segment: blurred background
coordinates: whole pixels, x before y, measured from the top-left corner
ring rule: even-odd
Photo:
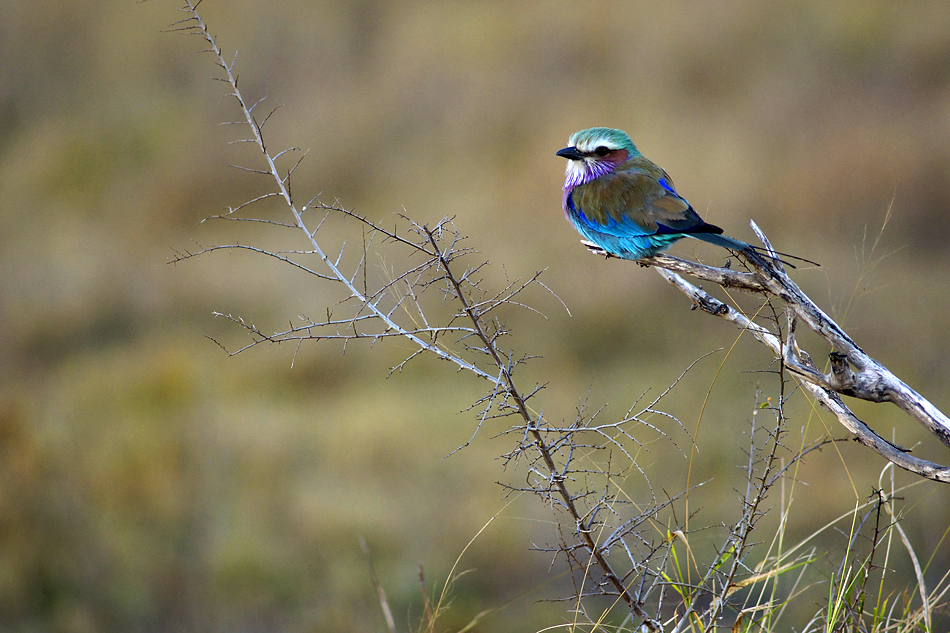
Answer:
[[[0,3],[0,630],[85,631],[384,631],[384,625],[358,538],[364,537],[401,631],[412,630],[423,613],[419,577],[438,590],[467,544],[496,515],[458,562],[452,608],[439,623],[455,630],[484,610],[497,610],[477,630],[536,630],[572,619],[565,604],[542,602],[569,593],[560,563],[529,548],[556,541],[552,515],[533,498],[515,498],[510,505],[497,481],[524,482],[524,467],[504,469],[497,457],[514,447],[502,420],[485,426],[467,449],[446,457],[476,431],[469,407],[486,385],[432,360],[417,360],[387,380],[389,368],[409,354],[407,344],[262,346],[230,358],[208,336],[236,349],[248,341],[234,326],[212,316],[214,310],[280,330],[300,313],[318,317],[337,298],[312,280],[245,252],[213,255],[171,266],[175,251],[237,241],[273,248],[272,233],[258,226],[199,221],[271,190],[266,180],[228,166],[260,166],[249,147],[227,144],[245,132],[220,124],[240,117],[199,38],[164,31],[182,16],[175,1]],[[729,350],[738,334],[723,322],[688,310],[688,302],[653,271],[588,255],[560,210],[563,160],[554,156],[573,131],[595,125],[626,129],[707,220],[751,242],[751,217],[779,249],[821,262],[793,277],[861,346],[944,411],[950,410],[950,12],[943,1],[778,3],[206,2],[200,8],[252,100],[283,106],[267,123],[271,147],[310,149],[293,182],[300,203],[317,195],[390,224],[403,210],[422,223],[449,216],[491,264],[489,286],[544,270],[543,280],[571,309],[543,292],[528,297],[543,316],[527,311],[505,313],[517,352],[539,355],[522,377],[549,385],[539,401],[548,418],[572,420],[583,400],[619,417],[645,392],[654,398],[692,363],[713,350]],[[764,373],[770,358],[748,337],[732,350],[716,352],[696,365],[663,403],[694,434],[699,448],[691,480],[710,480],[692,507],[697,525],[736,521],[736,491],[758,390],[775,398],[777,381]],[[886,462],[851,442],[808,456],[782,494],[793,497],[792,537],[801,537],[862,503],[879,483]],[[950,490],[926,481],[903,490],[904,530],[936,579],[949,565]],[[948,450],[896,408],[852,403],[858,416],[920,457],[950,463]],[[675,494],[685,488],[689,462],[668,442],[650,436],[641,464],[657,488]],[[789,445],[843,429],[796,396],[789,402]],[[832,571],[847,543],[845,533],[826,533],[819,547]],[[722,264],[724,253],[699,244],[679,243],[672,252]],[[893,564],[896,589],[913,588],[905,557]],[[669,421],[659,422],[681,448],[690,440]],[[258,206],[259,215],[286,220],[279,206]],[[817,360],[829,350],[807,338]]]

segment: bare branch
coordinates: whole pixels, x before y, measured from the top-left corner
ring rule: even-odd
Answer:
[[[788,277],[780,263],[764,268],[754,261],[747,261],[755,272],[743,273],[724,268],[716,268],[665,255],[639,259],[640,264],[656,267],[659,274],[689,297],[695,306],[710,314],[721,317],[748,331],[792,371],[805,389],[838,418],[839,422],[861,443],[902,468],[929,479],[950,483],[950,468],[910,456],[907,451],[888,442],[862,422],[848,409],[838,394],[875,402],[892,402],[930,430],[945,444],[950,445],[950,419],[878,362],[870,357]],[[741,288],[782,299],[793,313],[788,341],[784,343],[767,329],[683,279],[677,271],[730,288]],[[794,326],[799,318],[831,345],[832,372],[826,376],[817,371],[809,355],[798,348],[794,335]],[[762,231],[753,222],[753,229],[770,251],[771,247]]]

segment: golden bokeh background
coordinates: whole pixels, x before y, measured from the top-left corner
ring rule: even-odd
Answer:
[[[486,424],[469,447],[446,458],[475,432],[475,414],[466,410],[486,386],[433,360],[419,359],[387,379],[388,370],[411,352],[407,343],[354,344],[259,347],[229,358],[208,336],[236,349],[248,339],[212,311],[241,316],[266,331],[281,329],[302,313],[319,318],[339,294],[303,275],[246,253],[218,253],[170,266],[176,252],[224,243],[303,249],[306,244],[259,226],[199,221],[269,191],[272,183],[228,165],[261,166],[235,127],[218,125],[240,117],[199,37],[165,32],[181,15],[174,2],[52,1],[0,4],[0,620],[9,631],[385,630],[358,538],[365,538],[401,630],[410,630],[423,613],[417,569],[423,563],[429,588],[438,588],[467,544],[492,516],[499,515],[465,552],[442,627],[455,631],[484,609],[498,609],[476,630],[533,631],[570,619],[566,604],[538,602],[569,593],[561,564],[529,548],[555,542],[554,515],[528,495],[510,500],[495,482],[522,483],[526,472],[496,459],[515,445],[503,420]],[[703,218],[748,241],[753,217],[779,249],[822,262],[793,278],[869,352],[945,412],[950,408],[950,15],[945,2],[634,3],[205,1],[202,16],[236,65],[247,98],[281,106],[267,124],[270,146],[310,150],[293,177],[298,202],[318,196],[389,224],[402,212],[429,224],[448,215],[491,267],[484,276],[491,287],[538,272],[569,309],[542,291],[525,297],[542,313],[506,311],[512,349],[542,357],[525,366],[522,384],[547,383],[537,403],[549,419],[572,420],[585,399],[605,417],[622,415],[641,394],[658,395],[701,355],[732,347],[736,331],[695,311],[653,271],[588,255],[560,211],[563,161],[553,155],[576,129],[604,125],[627,130],[643,153],[664,167]],[[757,393],[777,394],[765,351],[744,337],[729,354],[721,350],[697,364],[662,404],[692,433],[701,419],[691,481],[710,480],[695,503],[697,525],[735,520],[743,454]],[[794,494],[790,538],[804,536],[863,501],[879,484],[884,461],[851,442],[810,455],[772,504]],[[923,481],[902,492],[907,533],[935,582],[950,565],[950,494],[945,486]],[[855,412],[879,432],[937,462],[949,463],[947,449],[893,406],[854,403]],[[674,494],[685,488],[689,463],[671,443],[648,434],[641,462],[657,489]],[[826,432],[797,395],[789,400],[789,445]],[[820,540],[829,557],[815,571],[833,571],[847,542],[847,525]],[[672,252],[722,264],[723,252],[683,241]],[[253,210],[264,218],[287,221],[285,210],[265,202]],[[913,586],[905,559],[893,563],[899,589]],[[671,438],[688,453],[689,439],[666,422]],[[632,495],[644,493],[644,482],[633,474],[625,483]],[[370,261],[373,274],[404,261]],[[806,337],[817,359],[828,350]],[[823,413],[833,437],[844,432]],[[896,472],[898,486],[917,480]]]

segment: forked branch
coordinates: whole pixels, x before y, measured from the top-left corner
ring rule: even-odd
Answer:
[[[909,450],[890,443],[857,418],[842,400],[842,395],[878,403],[892,402],[929,430],[945,445],[950,446],[950,418],[860,348],[848,334],[810,299],[790,278],[779,260],[765,267],[754,261],[746,261],[752,272],[744,272],[704,265],[666,255],[659,255],[639,260],[641,264],[657,267],[659,274],[689,297],[704,312],[723,318],[748,331],[771,350],[799,380],[802,386],[836,417],[858,442],[873,449],[885,458],[904,469],[929,479],[950,484],[950,468],[911,456]],[[683,279],[678,273],[684,273],[701,280],[715,283],[725,288],[738,288],[781,299],[788,307],[788,334],[785,340],[755,322],[738,310],[723,303]],[[794,332],[802,321],[830,345],[831,372],[823,375],[815,366],[810,355],[799,347]],[[774,252],[767,238],[753,221],[752,228],[769,251]],[[591,251],[602,255],[602,251],[585,242]]]
[[[559,452],[574,449],[556,430],[552,438],[542,414],[534,412],[527,403],[542,387],[524,391],[517,387],[511,372],[524,360],[499,347],[499,339],[508,333],[493,313],[500,305],[527,307],[514,299],[530,285],[541,284],[535,275],[527,281],[511,281],[498,292],[484,292],[476,275],[484,264],[466,268],[457,259],[473,251],[458,244],[462,238],[447,218],[430,227],[402,217],[408,228],[391,230],[341,208],[316,204],[309,209],[341,214],[362,223],[370,239],[379,239],[409,250],[410,256],[422,259],[409,270],[396,275],[374,291],[366,283],[366,245],[357,265],[347,269],[342,254],[332,255],[316,239],[322,221],[314,226],[305,221],[306,205],[298,208],[290,186],[290,174],[283,175],[275,162],[281,153],[271,153],[264,140],[262,128],[240,90],[232,62],[228,62],[198,14],[196,3],[188,1],[183,10],[189,15],[172,29],[203,36],[223,73],[221,80],[228,84],[251,130],[250,142],[259,148],[267,168],[253,171],[272,176],[276,195],[263,195],[238,208],[263,200],[280,199],[292,213],[292,222],[266,222],[281,230],[296,230],[307,245],[307,250],[281,253],[263,252],[316,278],[343,287],[350,312],[344,319],[327,313],[325,321],[301,317],[302,323],[279,333],[268,334],[236,317],[227,317],[245,328],[252,338],[252,344],[318,339],[331,340],[378,339],[395,336],[412,343],[413,350],[398,368],[419,354],[430,353],[490,382],[490,394],[484,399],[482,419],[513,415],[525,436],[520,449],[532,451],[531,477],[538,477],[534,491],[546,494],[570,515],[576,540],[576,552],[585,551],[600,580],[602,592],[618,596],[647,631],[658,631],[661,625],[646,611],[644,599],[631,588],[629,574],[615,571],[607,552],[621,536],[605,545],[598,543],[595,530],[604,523],[584,505],[590,493],[569,490],[570,477],[581,471],[567,469],[571,459],[558,461]],[[424,291],[438,288],[442,303],[452,305],[455,311],[442,326],[431,326],[419,300]],[[237,245],[202,249],[196,253],[179,253],[176,262],[223,248],[245,248]],[[318,264],[301,265],[297,257],[319,258]],[[463,345],[463,352],[454,351],[453,346]],[[607,508],[606,500],[595,507]],[[442,339],[455,338],[447,344]]]

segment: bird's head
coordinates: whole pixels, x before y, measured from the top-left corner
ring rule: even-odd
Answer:
[[[640,154],[628,135],[621,130],[608,128],[591,128],[576,132],[569,138],[569,146],[560,150],[555,154],[568,159],[564,189],[569,189],[611,172],[629,159]]]

